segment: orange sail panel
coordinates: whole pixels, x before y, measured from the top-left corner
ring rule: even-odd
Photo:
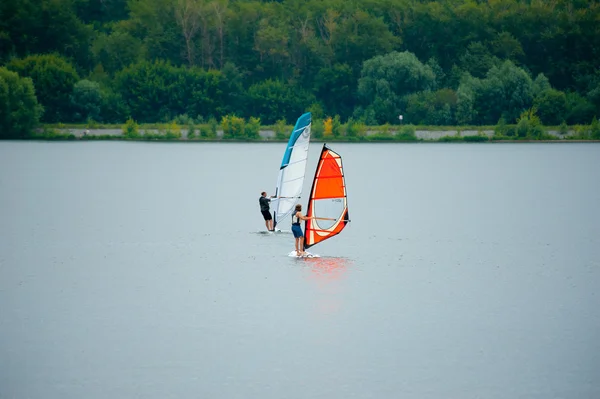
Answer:
[[[305,221],[305,249],[340,233],[349,221],[347,204],[346,189],[341,156],[324,145],[321,154],[317,167],[309,200],[307,212],[308,217],[326,218],[335,220],[310,219]]]

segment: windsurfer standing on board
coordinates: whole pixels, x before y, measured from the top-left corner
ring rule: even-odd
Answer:
[[[274,196],[267,198],[267,193],[263,191],[259,199],[260,209],[262,214],[265,221],[266,227],[268,231],[274,231],[272,217],[270,213],[270,207],[269,203]]]
[[[322,220],[331,220],[335,221],[337,219],[327,218],[321,218],[313,216],[309,217],[302,215],[302,208],[301,204],[297,204],[295,208],[295,212],[292,218],[292,227],[291,229],[295,239],[295,248],[297,256],[303,256],[307,254],[304,250],[304,235],[301,228],[300,224],[300,220],[307,220],[311,219]]]

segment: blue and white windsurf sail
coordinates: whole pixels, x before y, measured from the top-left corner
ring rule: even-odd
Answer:
[[[274,225],[290,215],[301,198],[308,155],[311,129],[311,113],[309,112],[299,117],[292,132],[284,154],[279,172],[275,194],[275,198],[272,199],[271,203],[274,216]]]

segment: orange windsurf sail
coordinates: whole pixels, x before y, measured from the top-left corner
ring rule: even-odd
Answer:
[[[349,221],[346,188],[341,156],[329,148],[324,144],[314,178],[307,209],[307,216],[320,218],[305,220],[305,249],[340,233]]]

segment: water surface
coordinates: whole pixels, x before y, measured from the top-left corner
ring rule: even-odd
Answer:
[[[332,144],[344,159],[352,223],[340,235],[313,248],[321,259],[299,260],[285,256],[294,248],[288,220],[281,223],[282,234],[258,234],[266,229],[257,203],[261,191],[273,192],[284,144],[156,143],[96,142],[53,143],[0,141],[0,399],[9,398],[341,398],[600,398],[600,313],[600,225],[599,144]],[[304,190],[308,194],[321,144],[312,144]]]

